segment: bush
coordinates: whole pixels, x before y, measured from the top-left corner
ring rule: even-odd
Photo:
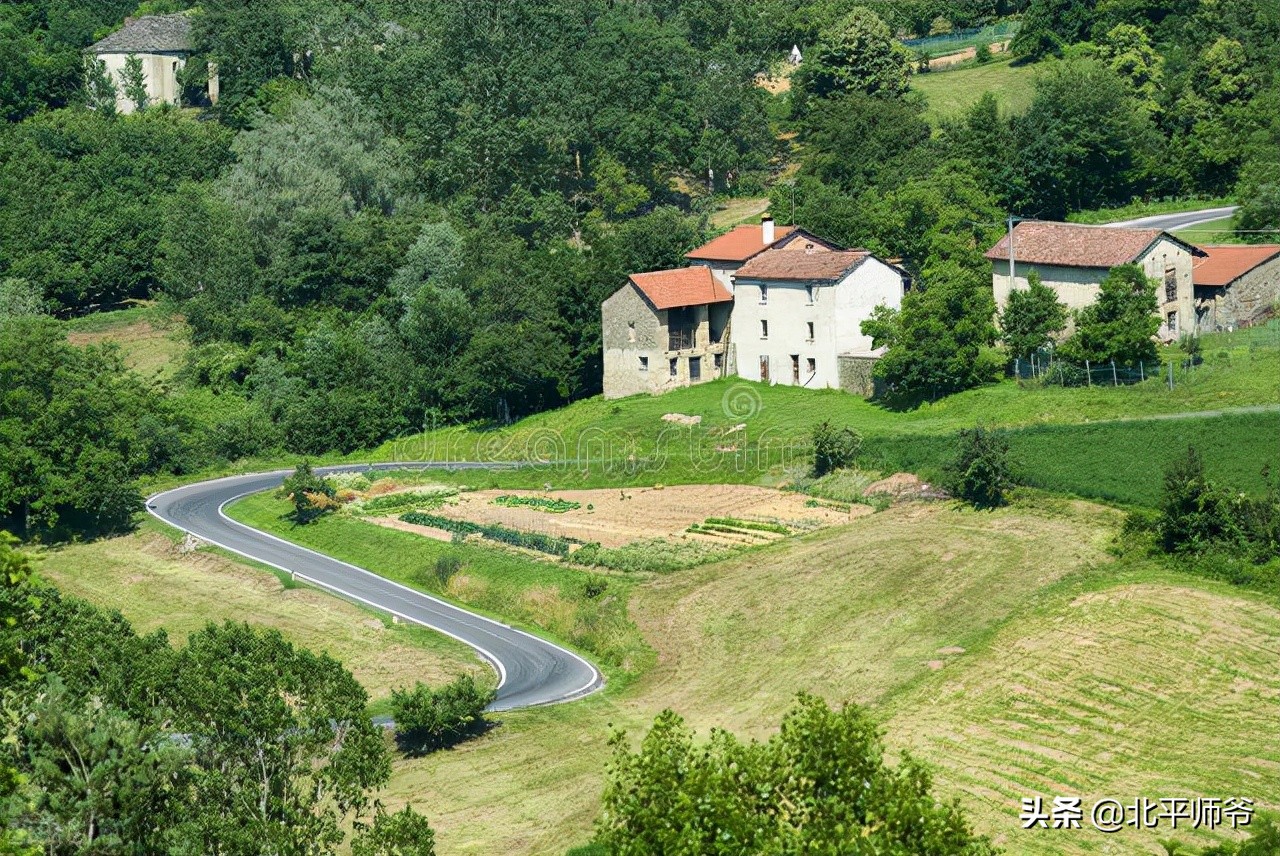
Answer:
[[[596,574],[589,574],[582,584],[582,596],[589,600],[594,600],[600,597],[608,590],[609,582],[608,578],[602,575]]]
[[[814,450],[814,476],[820,477],[835,470],[847,468],[853,465],[861,448],[862,438],[858,433],[849,428],[837,428],[828,421],[823,421],[813,428],[812,439]]]
[[[975,61],[979,64],[985,64],[991,61],[992,55],[989,45],[984,41],[975,46]]]
[[[1254,498],[1220,489],[1207,479],[1202,459],[1194,447],[1188,446],[1186,453],[1171,463],[1165,472],[1159,517],[1156,526],[1161,548],[1168,553],[1197,554],[1210,549],[1221,550],[1262,564],[1280,555],[1280,484],[1264,469],[1263,478],[1268,490],[1262,497]]]
[[[957,456],[945,470],[944,481],[949,492],[979,508],[997,507],[1004,504],[1006,490],[1012,486],[1008,456],[1008,441],[1003,432],[993,431],[979,426],[971,430],[959,431],[959,447]]]
[[[336,487],[329,480],[316,475],[308,462],[303,462],[297,466],[293,475],[285,479],[277,495],[287,497],[294,507],[293,518],[298,524],[306,524],[317,518],[327,511],[337,508],[339,504],[336,499]]]
[[[1051,362],[1049,367],[1041,377],[1041,382],[1046,385],[1053,385],[1067,387],[1075,387],[1086,386],[1088,382],[1087,369],[1059,360]]]
[[[435,691],[419,681],[413,689],[392,690],[391,707],[396,729],[396,739],[402,750],[409,754],[421,754],[451,745],[483,731],[488,723],[483,713],[496,697],[496,691],[478,684],[470,675],[464,675]]]
[[[462,560],[456,555],[452,553],[447,553],[437,558],[433,570],[435,580],[442,591],[446,589],[450,580],[459,572],[463,564]]]

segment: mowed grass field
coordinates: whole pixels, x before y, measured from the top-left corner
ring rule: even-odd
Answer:
[[[908,749],[934,766],[939,794],[960,799],[978,826],[1013,853],[1160,853],[1157,831],[1111,837],[1093,831],[1023,832],[1017,817],[1022,796],[1249,796],[1274,809],[1280,789],[1280,753],[1273,726],[1280,718],[1280,606],[1264,597],[1165,571],[1143,560],[1117,560],[1107,553],[1119,516],[1098,506],[1035,496],[1000,511],[979,513],[942,505],[906,505],[733,560],[652,580],[634,590],[630,610],[657,654],[657,663],[636,682],[571,705],[503,714],[503,727],[447,753],[398,762],[385,799],[428,809],[443,853],[556,853],[587,840],[597,809],[610,733],[621,727],[636,741],[662,708],[676,709],[705,736],[713,726],[765,738],[799,689],[865,704],[884,724],[890,753]],[[1208,844],[1211,835],[1181,837]]]
[[[168,315],[150,304],[123,310],[93,314],[64,322],[68,340],[73,344],[83,346],[93,344],[112,343],[119,347],[126,366],[148,379],[164,380],[171,377],[182,365],[182,356],[190,345],[185,325],[182,320]]]
[[[1016,114],[1023,112],[1030,104],[1034,93],[1034,66],[1015,66],[1009,59],[997,58],[986,64],[968,66],[913,75],[910,88],[925,95],[928,103],[927,116],[935,122],[959,116],[979,100],[984,93],[993,92],[1002,112]]]

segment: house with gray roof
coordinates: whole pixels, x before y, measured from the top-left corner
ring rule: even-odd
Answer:
[[[135,57],[140,61],[147,94],[147,103],[180,105],[182,90],[178,74],[185,66],[193,51],[191,36],[192,21],[189,13],[127,17],[123,27],[91,46],[88,51],[101,65],[115,87],[117,110],[122,113],[134,112],[137,103],[126,93],[125,70],[130,57]],[[218,82],[216,74],[211,66],[207,91],[210,102],[217,102]]]

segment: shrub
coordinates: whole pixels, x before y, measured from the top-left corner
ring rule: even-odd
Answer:
[[[989,45],[985,42],[980,42],[975,48],[975,61],[979,64],[985,64],[991,61],[992,55]]]
[[[335,498],[337,491],[332,482],[315,474],[308,462],[302,462],[296,468],[294,474],[284,480],[278,492],[280,496],[287,497],[294,507],[293,518],[298,524],[306,524],[339,505]]]
[[[849,428],[837,428],[828,421],[823,421],[813,428],[812,439],[814,450],[814,475],[820,477],[835,470],[849,467],[853,465],[861,448],[862,438],[858,433]]]
[[[1005,492],[1012,484],[1008,456],[1008,441],[1003,432],[994,431],[978,426],[971,430],[959,431],[957,456],[945,469],[944,482],[951,493],[980,508],[996,507],[1005,504]]]
[[[396,739],[402,750],[410,754],[423,754],[432,750],[449,746],[484,730],[487,723],[484,714],[486,708],[497,697],[494,690],[479,684],[469,675],[464,675],[435,691],[419,681],[413,689],[398,689],[392,691],[391,706],[396,729]]]
[[[589,600],[594,600],[600,597],[608,590],[609,582],[608,578],[602,575],[596,574],[589,574],[582,584],[582,596]]]
[[[451,552],[437,557],[433,570],[435,580],[442,591],[447,588],[449,582],[460,570],[463,564],[461,558]]]
[[[1071,364],[1057,359],[1051,363],[1049,367],[1041,377],[1041,382],[1046,385],[1053,385],[1067,387],[1077,387],[1087,385],[1087,373],[1084,367]]]

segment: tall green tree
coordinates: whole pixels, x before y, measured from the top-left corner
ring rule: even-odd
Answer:
[[[121,82],[124,96],[133,104],[135,111],[141,112],[149,106],[149,96],[145,72],[141,58],[134,54],[129,54],[126,59],[121,72]]]
[[[1125,265],[1111,269],[1100,285],[1097,301],[1075,312],[1075,331],[1060,347],[1058,353],[1064,359],[1079,363],[1088,360],[1096,364],[1113,360],[1119,364],[1129,365],[1156,360],[1156,346],[1153,338],[1160,324],[1157,316],[1156,285],[1138,265]]]
[[[1059,302],[1057,292],[1042,283],[1039,272],[1034,269],[1028,274],[1028,289],[1015,289],[1009,294],[1008,302],[1000,316],[1001,337],[1012,357],[1025,359],[1053,342],[1056,336],[1064,330],[1068,317],[1068,310],[1064,303]]]
[[[849,92],[857,92],[886,97],[900,96],[907,91],[911,64],[910,54],[894,38],[889,28],[876,13],[865,7],[856,7],[823,32],[817,44],[806,53],[804,62],[793,77],[793,85],[797,90],[798,104],[803,105],[809,99],[818,99]]]
[[[693,733],[673,711],[660,713],[636,752],[630,749],[624,733],[615,735],[595,841],[606,852],[620,856],[659,854],[826,853],[847,852],[852,840],[871,852],[897,852],[949,856],[977,856],[996,852],[988,840],[974,833],[957,805],[940,803],[931,794],[931,776],[921,764],[908,756],[892,767],[884,762],[880,732],[861,709],[852,704],[835,711],[819,698],[802,693],[784,718],[779,733],[765,743],[743,743],[726,731],[715,730],[706,746],[696,745]]]

